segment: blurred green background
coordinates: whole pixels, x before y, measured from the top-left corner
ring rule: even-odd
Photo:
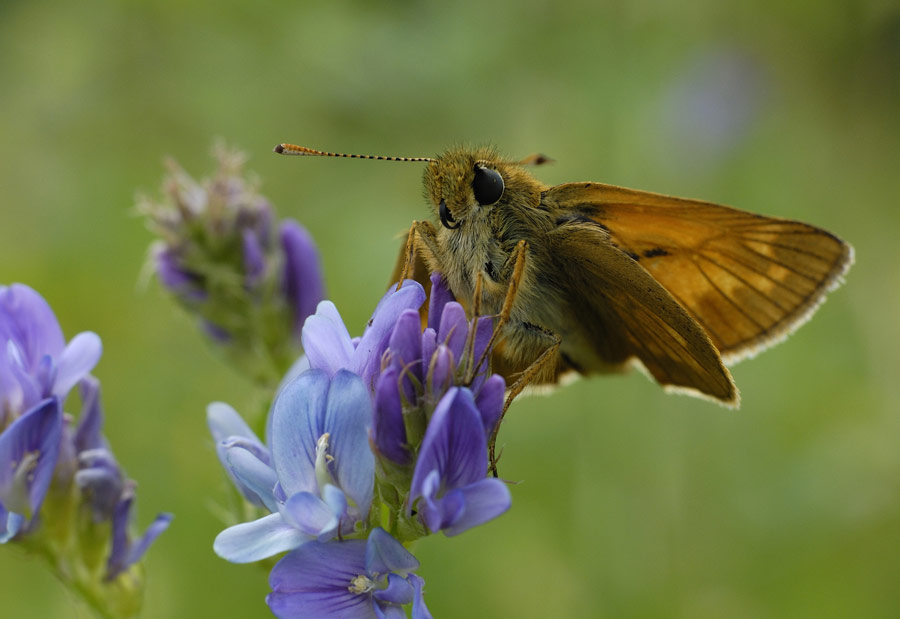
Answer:
[[[154,284],[139,284],[150,236],[132,209],[136,189],[157,193],[165,154],[175,156],[195,177],[213,171],[209,148],[216,136],[244,149],[280,214],[301,219],[321,245],[329,294],[358,335],[386,284],[404,228],[428,213],[420,191],[420,165],[276,157],[270,148],[282,140],[340,152],[428,156],[456,143],[492,143],[515,157],[541,150],[557,161],[535,172],[545,183],[594,180],[725,203],[817,224],[854,243],[858,258],[845,286],[790,341],[733,369],[744,403],[737,413],[694,399],[667,395],[640,375],[583,380],[552,395],[518,400],[504,425],[502,474],[515,481],[513,509],[497,521],[452,539],[436,535],[417,544],[431,609],[436,617],[896,617],[900,612],[900,209],[900,5],[892,0],[726,3],[715,0],[580,2],[525,0],[498,2],[243,2],[3,0],[0,17],[0,282],[24,281],[42,293],[55,309],[67,335],[92,329],[103,337],[105,353],[95,373],[103,382],[108,437],[127,472],[139,482],[138,523],[144,527],[158,510],[176,512],[174,524],[149,553],[145,617],[265,617],[266,572],[252,565],[229,565],[211,552],[226,485],[205,427],[205,404],[216,399],[246,408],[257,401],[250,387],[214,356],[190,320]],[[5,546],[0,549],[0,588],[4,617],[88,617],[38,563]]]

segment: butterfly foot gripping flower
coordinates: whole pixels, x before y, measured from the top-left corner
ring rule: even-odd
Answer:
[[[20,284],[0,288],[0,402],[4,416],[0,431],[0,543],[16,543],[47,558],[60,580],[79,593],[86,602],[104,616],[131,617],[140,610],[143,588],[139,561],[155,538],[166,529],[173,516],[161,513],[137,542],[133,542],[129,531],[135,484],[122,471],[101,432],[103,423],[98,381],[88,374],[100,357],[100,339],[93,333],[78,334],[67,345],[52,310],[34,290]],[[78,383],[83,407],[77,423],[63,410],[69,390]]]
[[[270,204],[243,173],[244,156],[221,145],[214,150],[220,165],[215,177],[197,183],[172,161],[164,186],[165,194],[159,203],[142,197],[137,208],[147,215],[150,227],[160,238],[151,248],[153,265],[160,281],[182,306],[198,317],[202,329],[233,364],[261,384],[274,387],[297,355],[299,334],[305,318],[312,313],[324,294],[318,252],[309,234],[295,221],[286,219],[278,223]]]

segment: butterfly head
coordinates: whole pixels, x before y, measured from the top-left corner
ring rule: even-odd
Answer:
[[[424,182],[426,197],[431,203],[443,226],[449,229],[457,229],[477,213],[483,212],[503,202],[506,191],[506,182],[510,172],[510,168],[515,166],[504,160],[492,149],[455,149],[445,152],[427,165],[424,175]]]

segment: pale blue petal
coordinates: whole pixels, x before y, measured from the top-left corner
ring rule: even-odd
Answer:
[[[245,497],[253,503],[259,506],[263,506],[273,513],[278,511],[278,505],[273,493],[277,479],[275,470],[248,449],[237,445],[233,445],[225,449],[225,456],[228,470],[238,482],[237,486]]]
[[[325,371],[313,369],[303,374],[283,389],[274,403],[272,413],[272,457],[281,487],[288,496],[300,492],[318,493],[315,471],[316,443],[325,431],[324,420],[329,381]]]
[[[312,538],[286,523],[280,514],[275,513],[251,522],[243,523],[227,528],[216,537],[213,547],[218,556],[235,563],[245,563],[260,560],[300,546]]]
[[[4,510],[2,505],[0,505],[0,514],[4,519],[5,529],[0,534],[0,544],[4,544],[14,537],[21,529],[25,522],[25,518],[23,515],[12,512],[7,512]]]
[[[208,427],[215,442],[218,443],[232,436],[236,436],[259,440],[238,412],[225,402],[212,402],[207,407],[207,421]]]
[[[369,431],[372,425],[372,399],[359,376],[347,371],[340,371],[333,377],[328,396],[325,429],[331,436],[330,452],[333,457],[333,473],[338,485],[359,510],[359,516],[365,519],[372,501],[375,469],[374,456],[369,445]]]
[[[348,506],[346,495],[341,489],[331,484],[325,484],[321,492],[322,499],[328,505],[330,510],[334,514],[340,519],[344,519],[347,512]],[[355,523],[349,522],[347,524],[352,528]]]
[[[338,524],[338,519],[333,512],[330,506],[317,496],[307,492],[302,492],[290,496],[284,505],[281,512],[286,522],[298,529],[310,537],[320,537],[334,532]]]
[[[339,369],[350,367],[353,359],[354,352],[349,333],[333,303],[327,300],[319,303],[316,314],[309,316],[304,324],[301,337],[302,345],[311,367],[325,370],[330,377]]]

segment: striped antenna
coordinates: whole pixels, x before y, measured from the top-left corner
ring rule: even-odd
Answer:
[[[337,153],[327,152],[287,143],[279,144],[274,148],[274,152],[283,155],[337,157],[392,161],[415,162],[431,162],[436,161],[432,158],[422,157],[407,157],[381,156],[350,154]]]

